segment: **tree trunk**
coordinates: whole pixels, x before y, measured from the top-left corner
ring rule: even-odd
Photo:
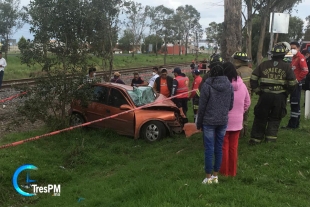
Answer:
[[[181,50],[182,46],[181,43],[181,39],[179,42],[179,57],[181,54]]]
[[[5,52],[5,60],[7,61],[8,60],[7,56],[9,48],[9,43],[8,39],[9,41],[8,33],[6,34],[6,38],[5,45],[6,43]]]
[[[185,55],[187,56],[188,40],[188,35],[189,35],[187,31],[186,35],[185,46]]]
[[[167,45],[166,36],[165,39],[165,46],[164,50],[165,48],[164,61],[164,65],[166,65],[166,61],[167,51]]]
[[[156,39],[155,52],[157,57],[158,53],[157,50],[158,52],[158,43],[157,39],[158,41],[157,35],[156,33]]]
[[[248,56],[248,58],[252,59],[252,14],[253,0],[249,0],[249,2],[247,6],[247,14],[248,18],[247,23],[247,47],[246,51]]]
[[[231,55],[237,51],[241,51],[242,45],[242,12],[241,14],[242,8],[242,0],[225,0],[224,3],[225,12],[224,19],[224,26],[223,31],[224,29],[223,36],[224,38],[222,46],[222,55],[224,60],[229,61],[230,61],[230,59]]]
[[[257,55],[257,65],[259,65],[262,61],[263,57],[262,54],[264,41],[265,37],[267,21],[269,18],[270,9],[269,2],[270,4],[269,0],[268,3],[265,9],[265,11],[266,12],[262,13],[262,18],[263,18],[261,22],[262,22],[260,31],[260,35],[259,39]]]

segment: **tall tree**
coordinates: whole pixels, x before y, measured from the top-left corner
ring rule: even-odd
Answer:
[[[144,40],[145,46],[147,47],[147,51],[148,49],[148,47],[151,43],[152,47],[152,51],[149,51],[150,52],[157,52],[156,50],[160,48],[161,48],[163,40],[162,39],[160,36],[152,34],[152,35],[147,36]],[[156,45],[157,43],[157,47]]]
[[[224,2],[225,16],[224,14],[223,36],[223,44],[221,44],[221,47],[222,55],[224,59],[229,61],[232,54],[237,51],[240,51],[242,47],[242,18],[241,14],[242,6],[242,0],[225,0]]]
[[[21,57],[24,63],[39,64],[47,71],[47,76],[46,89],[39,91],[33,91],[35,95],[48,98],[54,97],[53,101],[46,102],[50,108],[44,108],[47,115],[51,110],[55,114],[59,114],[60,120],[64,120],[67,114],[66,107],[71,101],[73,92],[77,89],[77,83],[67,80],[67,75],[76,75],[85,73],[90,59],[90,51],[95,54],[108,60],[111,72],[113,65],[113,45],[117,40],[117,27],[115,27],[115,21],[118,17],[118,1],[114,0],[99,0],[85,1],[77,0],[59,1],[34,0],[27,6],[27,11],[30,16],[28,20],[31,26],[30,30],[34,35],[34,40],[26,44],[22,44]],[[46,50],[51,55],[45,55],[43,50]],[[35,86],[34,90],[39,89]]]
[[[119,47],[120,49],[128,51],[133,50],[133,48],[134,42],[133,44],[134,37],[133,33],[129,30],[124,30],[123,35],[118,41]]]
[[[107,81],[109,80],[112,74],[113,66],[114,59],[113,50],[117,42],[120,24],[119,15],[122,8],[129,6],[127,3],[120,0],[93,0],[88,3],[89,7],[87,10],[89,17],[88,26],[92,31],[88,33],[87,41],[90,46],[90,51],[98,57],[102,57],[102,65],[104,69],[107,68],[109,69],[109,75],[103,78]]]
[[[206,37],[207,41],[213,43],[215,46],[220,47],[222,39],[223,31],[223,23],[221,23],[211,22],[207,28],[205,29]]]
[[[131,5],[126,7],[127,20],[126,24],[128,32],[129,30],[132,34],[133,40],[132,39],[133,45],[133,49],[132,56],[134,56],[136,48],[139,44],[141,50],[141,43],[143,36],[143,34],[145,30],[148,25],[147,23],[147,19],[149,12],[150,7],[148,6],[143,6],[141,5],[143,4],[131,1],[130,2],[126,2],[130,4]]]
[[[185,51],[185,55],[187,55],[188,41],[188,40],[191,35],[195,36],[196,31],[201,31],[197,28],[201,28],[201,26],[199,22],[200,18],[200,14],[197,10],[196,8],[195,8],[191,5],[184,5],[186,6],[181,6],[176,9],[176,15],[178,15],[180,20],[178,25],[177,28],[178,33],[183,34],[185,41],[185,45],[186,49]]]
[[[24,11],[20,8],[20,0],[2,0],[4,1],[0,1],[0,34],[1,38],[5,40],[4,45],[1,49],[5,52],[5,57],[7,61],[7,54],[9,46],[9,38],[19,29],[23,26],[23,22],[22,19],[24,15]]]
[[[307,24],[306,27],[304,36],[304,40],[306,41],[310,41],[310,15],[306,17]]]
[[[149,17],[151,22],[150,25],[150,34],[155,34],[157,36],[159,35],[160,30],[162,23],[163,22],[158,21],[160,16],[159,11],[157,7],[150,7],[148,14]],[[158,54],[158,49],[160,48],[159,45],[160,44],[161,47],[162,44],[162,39],[160,42],[156,42],[158,41],[158,38],[156,38],[155,41],[155,49],[156,57]]]
[[[157,33],[159,35],[163,38],[164,42],[164,64],[166,64],[167,48],[167,44],[170,40],[171,43],[173,41],[174,31],[174,27],[173,25],[174,21],[173,17],[174,13],[174,10],[166,7],[162,5],[155,7],[155,13],[154,11],[155,16],[154,20],[154,24],[159,26]]]

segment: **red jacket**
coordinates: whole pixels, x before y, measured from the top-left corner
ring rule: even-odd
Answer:
[[[188,93],[188,84],[189,80],[188,77],[176,76],[178,77],[175,77],[176,82],[177,80],[177,86],[175,95],[178,95],[180,96],[176,97],[178,98],[188,98],[188,94],[186,94],[187,91]],[[181,95],[178,94],[182,94],[183,95]],[[181,93],[185,93],[184,94],[183,94]]]
[[[295,74],[297,80],[300,81],[304,79],[308,73],[308,68],[306,60],[304,56],[298,51],[298,53],[294,56],[293,56],[291,64],[292,69],[294,70],[294,74]]]
[[[195,78],[192,85],[192,90],[198,90],[199,86],[202,81],[202,77],[200,76],[199,76],[195,77]],[[196,94],[196,91],[195,91],[191,92],[189,99],[190,98],[194,98]]]

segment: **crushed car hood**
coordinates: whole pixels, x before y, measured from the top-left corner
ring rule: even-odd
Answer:
[[[144,108],[162,107],[168,107],[178,109],[177,107],[170,99],[166,100],[165,101],[166,97],[161,94],[158,94],[160,95],[156,98],[155,102],[156,103]]]

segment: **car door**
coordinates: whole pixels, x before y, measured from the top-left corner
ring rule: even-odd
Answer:
[[[104,86],[94,86],[94,91],[92,99],[92,101],[88,106],[87,110],[86,111],[86,116],[89,122],[90,121],[94,121],[105,117],[106,116],[105,109],[108,98],[109,92],[109,88]],[[94,127],[98,127],[102,128],[107,127],[105,123],[106,122],[104,119],[103,121],[97,122],[91,125]]]
[[[116,131],[121,134],[132,136],[134,135],[134,124],[135,120],[134,113],[133,111],[115,117],[110,119],[106,120],[107,127],[112,129]],[[113,88],[111,88],[110,93],[105,110],[106,114],[106,116],[110,116],[124,112],[127,112],[124,110],[120,110],[120,106],[124,104],[130,105],[124,93],[117,89]]]

